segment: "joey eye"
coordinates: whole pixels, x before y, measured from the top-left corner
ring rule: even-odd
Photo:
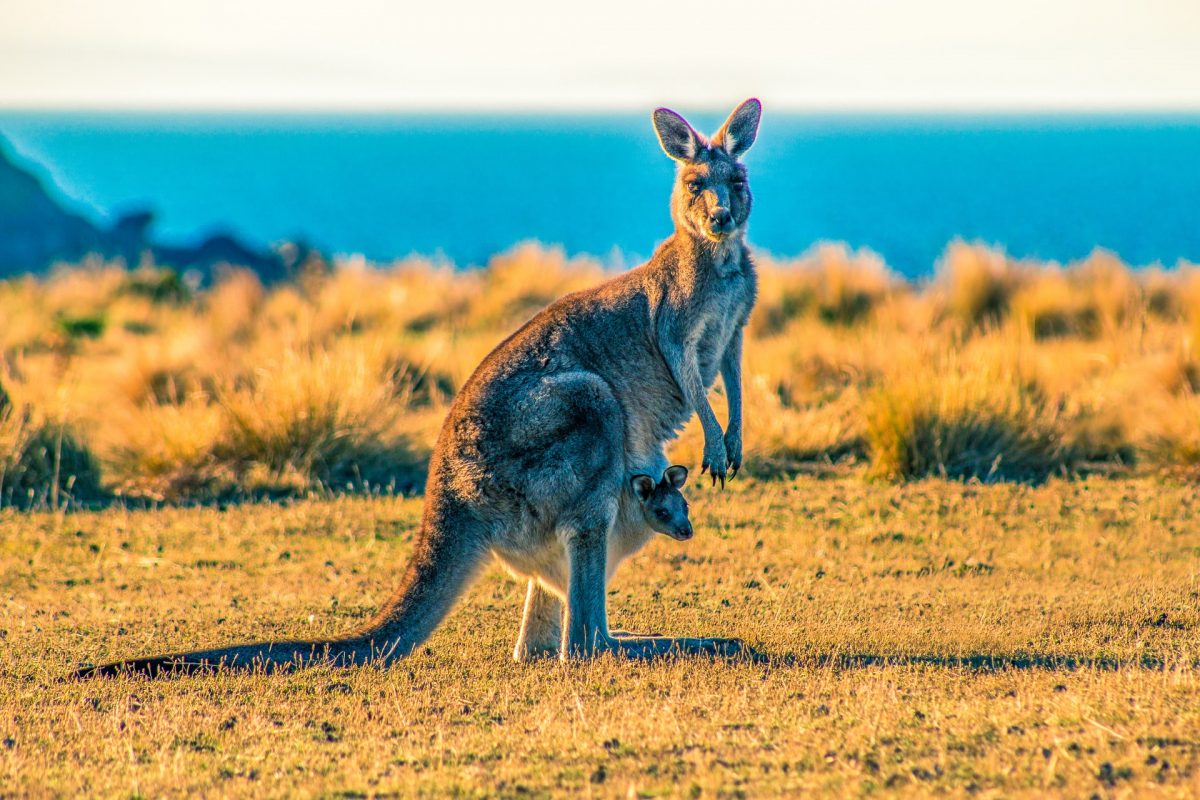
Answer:
[[[686,185],[688,190],[694,194],[699,192],[702,187],[700,183],[695,181],[689,181]]]
[[[732,179],[732,186],[736,189],[744,189],[746,185],[746,178],[736,177]]]

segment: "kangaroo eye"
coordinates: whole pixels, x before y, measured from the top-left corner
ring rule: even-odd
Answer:
[[[660,519],[664,521],[670,519],[670,514],[664,509],[656,509],[656,516]]]
[[[741,189],[746,186],[746,179],[738,177],[732,180],[732,184],[734,188]]]
[[[693,181],[689,181],[687,185],[688,190],[693,193],[698,193],[702,188],[700,183]]]

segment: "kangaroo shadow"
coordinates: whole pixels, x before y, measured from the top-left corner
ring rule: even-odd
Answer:
[[[1071,672],[1087,670],[1108,671],[1135,669],[1150,671],[1164,671],[1170,669],[1195,669],[1200,667],[1200,660],[1166,659],[1154,656],[1123,659],[1118,657],[1031,653],[1021,654],[994,654],[972,653],[957,655],[928,654],[882,655],[863,653],[820,653],[816,654],[774,653],[758,649],[749,648],[740,655],[753,663],[767,666],[850,670],[886,667],[920,666],[985,673],[1003,672],[1012,670],[1058,672]]]

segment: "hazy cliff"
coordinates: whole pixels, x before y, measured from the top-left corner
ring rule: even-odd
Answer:
[[[291,247],[287,249],[290,259],[272,250],[256,251],[228,233],[209,234],[190,244],[174,245],[154,240],[151,233],[154,217],[152,211],[139,211],[124,215],[108,229],[67,208],[34,172],[20,164],[6,143],[0,138],[0,275],[43,272],[57,262],[76,263],[90,254],[122,259],[132,267],[148,257],[156,264],[183,270],[198,270],[205,279],[219,264],[232,264],[252,269],[268,282],[284,277],[292,266],[290,262],[308,255],[307,247]]]

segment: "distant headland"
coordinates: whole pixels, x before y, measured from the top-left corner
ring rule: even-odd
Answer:
[[[290,275],[313,254],[304,244],[286,243],[275,249],[255,249],[232,234],[221,232],[196,237],[194,243],[179,245],[158,241],[153,233],[154,212],[147,209],[124,214],[107,228],[68,208],[33,170],[21,164],[5,141],[0,138],[0,277],[31,273],[43,273],[59,263],[76,263],[90,256],[122,260],[132,268],[149,260],[156,265],[192,273],[199,282],[207,282],[221,265],[234,265],[251,269],[265,282],[274,282]]]

